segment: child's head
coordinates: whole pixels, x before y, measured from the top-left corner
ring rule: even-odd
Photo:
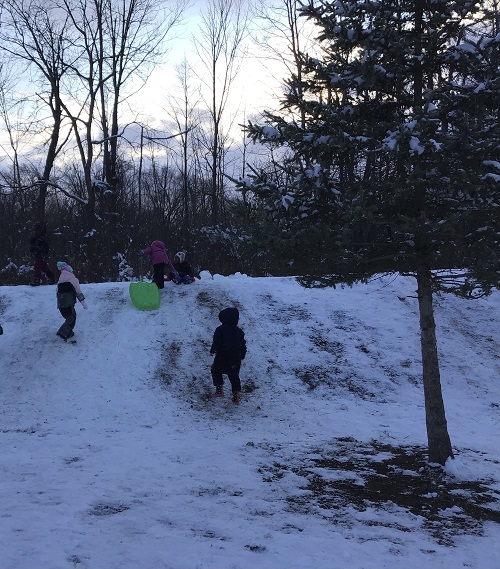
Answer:
[[[166,246],[165,245],[162,241],[156,240],[152,242],[151,247],[158,249],[165,250],[166,250]]]
[[[180,263],[184,262],[186,254],[184,252],[180,251],[175,254],[174,261],[176,263]]]
[[[222,310],[219,314],[219,319],[222,324],[238,325],[239,319],[239,310],[235,307],[229,307]]]
[[[61,271],[65,270],[72,273],[73,271],[72,267],[67,264],[66,262],[58,261],[57,264],[57,268]]]

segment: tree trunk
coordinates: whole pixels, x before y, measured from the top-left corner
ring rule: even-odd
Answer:
[[[418,296],[420,323],[423,378],[429,458],[430,462],[444,465],[448,458],[454,458],[448,431],[442,394],[435,328],[430,269],[423,263],[419,263],[417,270]]]
[[[49,181],[58,152],[59,137],[62,123],[62,114],[60,102],[60,94],[58,88],[53,86],[52,91],[51,100],[53,99],[51,106],[53,121],[52,129],[49,147],[47,152],[42,179],[47,182]],[[48,186],[46,182],[40,185],[37,203],[37,211],[36,216],[39,221],[45,221],[45,213],[47,192]]]

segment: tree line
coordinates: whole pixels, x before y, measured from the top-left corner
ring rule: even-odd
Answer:
[[[187,59],[178,66],[178,92],[164,101],[168,107],[160,129],[135,116],[130,100],[145,85],[154,67],[165,61],[168,42],[188,7],[188,1],[117,0],[2,0],[0,30],[2,61],[0,89],[0,110],[4,124],[3,133],[4,166],[1,172],[0,214],[5,222],[0,243],[0,254],[9,269],[30,263],[25,242],[35,221],[46,221],[52,234],[54,255],[79,258],[84,278],[91,280],[109,280],[125,275],[119,266],[135,263],[130,251],[144,246],[146,239],[164,239],[171,249],[184,248],[215,269],[229,271],[240,265],[232,244],[227,243],[226,235],[232,235],[232,205],[237,198],[225,173],[238,158],[225,123],[231,85],[237,71],[238,53],[247,29],[246,3],[240,0],[208,0],[194,41],[202,72],[196,77]],[[217,235],[220,242],[216,247],[218,255],[210,254]],[[14,278],[14,271],[8,270],[5,279]],[[192,86],[201,77],[202,88]]]

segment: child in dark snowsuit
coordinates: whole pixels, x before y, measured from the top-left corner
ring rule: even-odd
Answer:
[[[232,401],[236,404],[240,404],[240,398],[241,386],[239,374],[241,362],[245,357],[247,349],[244,332],[237,326],[239,319],[239,311],[234,307],[223,309],[219,314],[220,326],[216,328],[213,337],[213,342],[211,347],[210,354],[215,356],[211,369],[213,384],[216,389],[214,397],[223,397],[223,374],[227,374],[232,388]]]
[[[78,280],[73,274],[73,269],[67,263],[59,261],[56,265],[61,272],[57,286],[57,306],[65,321],[57,331],[57,335],[66,341],[70,337],[74,336],[73,330],[76,323],[76,315],[75,306],[77,298],[85,309],[88,308]]]
[[[185,252],[179,251],[174,255],[173,265],[178,274],[178,279],[174,278],[174,274],[171,272],[169,276],[169,280],[171,280],[177,284],[189,284],[195,281],[194,271],[189,263],[185,260],[186,256]]]
[[[37,222],[34,227],[34,232],[30,239],[30,251],[34,260],[34,280],[30,284],[33,286],[38,286],[42,284],[42,280],[45,274],[49,284],[55,284],[56,280],[55,276],[49,267],[47,261],[49,250],[49,243],[46,234],[46,225],[42,222]]]
[[[165,266],[168,266],[169,269],[173,274],[178,276],[177,272],[168,257],[164,243],[160,241],[153,241],[151,245],[147,248],[139,251],[139,255],[148,255],[153,265],[153,282],[158,286],[159,290],[164,288],[164,276]]]

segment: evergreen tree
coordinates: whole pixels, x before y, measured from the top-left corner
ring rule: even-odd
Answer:
[[[352,2],[311,0],[303,4],[302,15],[315,24],[319,33],[316,57],[303,54],[304,64],[300,87],[292,76],[282,115],[266,114],[266,125],[250,124],[250,135],[261,143],[289,148],[294,158],[282,164],[292,181],[284,188],[268,175],[260,174],[240,182],[244,190],[253,190],[281,220],[286,233],[300,234],[307,225],[323,228],[321,254],[313,265],[323,267],[324,283],[364,281],[377,272],[412,274],[417,278],[429,460],[441,464],[453,455],[442,398],[432,299],[437,288],[472,297],[486,294],[499,285],[500,198],[499,35],[488,23],[487,2],[471,0],[393,0]],[[293,121],[294,114],[306,120]]]

